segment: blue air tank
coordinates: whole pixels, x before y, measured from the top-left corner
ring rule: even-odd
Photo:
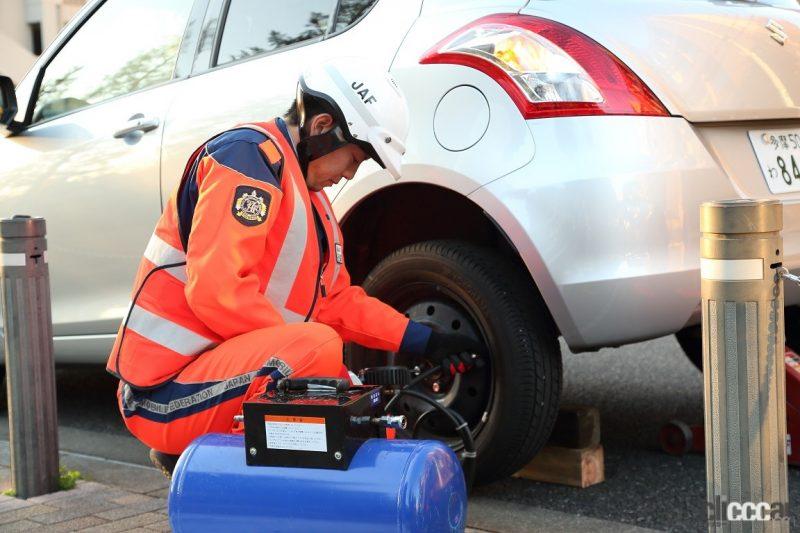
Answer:
[[[443,532],[464,531],[467,505],[465,482],[459,461],[450,449],[439,441],[371,439],[365,442],[354,456],[348,470],[253,466],[245,465],[244,437],[240,435],[208,434],[197,438],[182,455],[175,469],[170,487],[168,507],[171,526],[176,533],[255,531],[334,531],[338,533],[365,532]]]

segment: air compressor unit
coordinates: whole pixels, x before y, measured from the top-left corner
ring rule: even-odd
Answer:
[[[168,502],[170,523],[174,532],[259,531],[310,531],[338,529],[349,532],[414,531],[464,531],[467,505],[466,483],[461,465],[453,451],[440,441],[392,439],[393,430],[404,426],[405,418],[385,414],[382,387],[374,385],[352,386],[344,379],[283,380],[277,389],[243,404],[244,434],[208,434],[197,438],[182,454],[173,473]]]

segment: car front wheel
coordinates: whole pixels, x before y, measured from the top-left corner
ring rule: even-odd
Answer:
[[[490,351],[484,365],[454,377],[436,374],[418,386],[442,404],[458,411],[470,426],[478,451],[477,481],[485,483],[511,475],[527,463],[543,447],[551,432],[558,409],[562,380],[562,365],[556,330],[541,298],[530,282],[511,262],[492,250],[459,241],[441,240],[413,244],[391,254],[372,270],[363,284],[364,290],[416,320],[441,332],[456,332],[484,340]],[[416,427],[416,437],[443,439],[457,450],[461,443],[447,420],[412,400],[398,402],[398,412],[407,414]],[[349,347],[346,362],[352,370],[385,364],[406,366],[424,371],[433,364],[424,357],[400,353],[387,355],[355,345]]]

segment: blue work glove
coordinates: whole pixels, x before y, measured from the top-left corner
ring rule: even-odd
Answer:
[[[485,344],[468,336],[457,334],[440,333],[432,331],[425,350],[425,355],[437,365],[440,365],[443,372],[451,375],[468,372],[473,367],[481,368],[485,364],[482,358],[488,356],[489,350]]]

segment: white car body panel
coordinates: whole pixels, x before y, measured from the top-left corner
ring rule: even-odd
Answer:
[[[109,333],[115,331],[127,307],[127,295],[143,250],[160,212],[159,200],[158,164],[161,147],[161,129],[117,139],[112,134],[124,126],[130,117],[139,113],[162,121],[177,84],[167,84],[147,91],[101,103],[78,112],[35,125],[21,134],[2,140],[4,156],[0,160],[0,173],[3,177],[0,189],[0,213],[43,216],[47,223],[53,309],[54,333],[59,336]]]
[[[419,83],[419,67],[411,64],[408,68],[399,63],[391,71],[403,89],[410,106],[421,111],[412,115],[410,133],[404,158],[401,183],[416,182],[425,182],[443,186],[463,194],[468,194],[480,186],[522,167],[532,160],[536,148],[525,122],[505,92],[491,80],[475,70],[460,66],[442,65],[432,65],[426,71],[424,83]],[[466,150],[452,151],[442,147],[435,135],[435,130],[432,126],[432,118],[441,99],[453,86],[453,79],[459,79],[459,84],[476,88],[491,102],[489,127],[478,142]],[[336,201],[351,194],[349,185]],[[487,154],[502,154],[502,157],[487,157]]]
[[[739,197],[752,198],[764,198],[772,195],[754,154],[753,147],[748,135],[748,130],[766,130],[786,128],[800,129],[800,120],[788,120],[786,121],[757,121],[745,123],[707,123],[694,126],[695,131],[708,150],[714,157],[729,178]],[[800,197],[800,190],[774,195],[785,203],[795,203]],[[794,231],[794,226],[787,226],[784,233]]]
[[[529,165],[472,193],[471,197],[499,223],[522,255],[568,345],[576,349],[640,340],[678,331],[691,320],[699,305],[699,204],[706,200],[737,197],[736,191],[685,120],[677,118],[604,116],[557,118],[527,121],[537,145],[537,155]],[[576,155],[566,162],[565,150]],[[787,248],[787,261],[793,251]]]
[[[800,10],[779,8],[756,2],[722,2],[711,0],[649,0],[645,1],[609,0],[590,2],[579,0],[531,1],[521,13],[545,17],[578,29],[610,50],[641,77],[671,112],[693,122],[800,118],[800,70],[797,59],[800,55]],[[770,20],[779,23],[788,35],[784,46],[773,40],[766,26]]]
[[[456,65],[424,65],[424,76],[418,62],[423,54],[444,36],[475,19],[499,10],[514,10],[522,6],[521,2],[499,2],[488,8],[485,2],[468,2],[482,7],[461,10],[462,3],[425,2],[422,14],[429,14],[417,20],[406,37],[392,64],[392,73],[403,90],[412,111],[407,149],[403,159],[403,173],[399,183],[428,183],[444,187],[466,195],[483,185],[515,170],[530,162],[535,152],[535,145],[524,120],[506,92],[489,77],[473,69]],[[476,88],[485,96],[490,105],[490,120],[487,129],[478,142],[466,150],[457,151],[447,150],[437,140],[432,123],[437,107],[444,96],[455,87],[463,85]],[[333,207],[338,217],[342,218],[363,199],[381,188],[395,184],[394,180],[373,163],[362,167],[354,178],[335,197]],[[486,157],[486,154],[502,154],[502,157]],[[460,8],[453,11],[446,9],[454,7]]]

